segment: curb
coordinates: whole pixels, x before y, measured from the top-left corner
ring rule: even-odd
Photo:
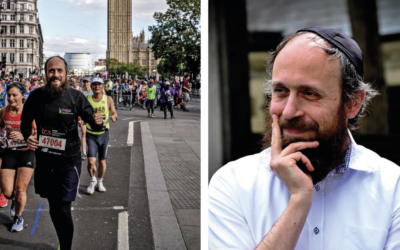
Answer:
[[[154,142],[148,122],[141,122],[141,130],[143,150],[146,181],[147,192],[148,196],[150,213],[155,249],[167,249],[186,250],[186,246],[174,211],[171,202],[170,197],[165,182],[163,174]]]

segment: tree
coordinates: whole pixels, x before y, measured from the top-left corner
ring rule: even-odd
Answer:
[[[200,0],[166,0],[169,7],[165,13],[156,12],[153,17],[154,17],[158,25],[149,26],[149,31],[153,34],[149,42],[153,44],[152,49],[156,59],[162,58],[164,62],[162,67],[160,68],[167,71],[161,73],[179,74],[179,66],[183,63],[188,71],[196,76],[200,71],[200,46],[201,42],[200,21]]]
[[[107,58],[109,59],[105,59],[106,67],[109,71],[110,68],[117,68],[115,67],[119,66],[120,62],[117,59],[113,58]]]

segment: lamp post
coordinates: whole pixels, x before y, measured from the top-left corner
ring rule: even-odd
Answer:
[[[148,72],[148,77],[150,77],[150,73],[149,75],[150,69],[149,56],[149,52],[150,48],[148,44],[146,49],[147,51],[147,63],[148,65],[147,72],[148,70],[147,74]]]
[[[33,64],[34,53],[33,52],[33,47],[34,39],[31,39],[32,44],[31,42],[32,50],[32,55],[31,59],[32,63],[32,73],[33,75],[33,70],[34,72],[33,67],[34,67]]]

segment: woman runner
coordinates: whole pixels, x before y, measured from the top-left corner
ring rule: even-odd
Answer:
[[[2,128],[5,128],[5,136],[7,140],[7,146],[5,150],[4,156],[1,168],[1,187],[5,196],[9,199],[12,199],[12,203],[10,207],[10,216],[13,217],[13,225],[10,231],[19,231],[23,230],[23,223],[22,212],[27,200],[26,190],[34,170],[34,151],[29,149],[21,133],[20,127],[21,121],[21,116],[24,105],[22,101],[24,97],[25,88],[20,82],[14,82],[7,87],[7,100],[9,104],[0,111],[0,123]],[[32,132],[37,129],[34,120],[32,123]]]

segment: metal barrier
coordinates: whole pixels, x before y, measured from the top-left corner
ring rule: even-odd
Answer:
[[[118,109],[126,109],[131,106],[129,105],[134,105],[135,101],[135,96],[133,96],[130,94],[123,94],[119,92],[115,91],[112,91],[111,96],[114,102],[115,108]]]

